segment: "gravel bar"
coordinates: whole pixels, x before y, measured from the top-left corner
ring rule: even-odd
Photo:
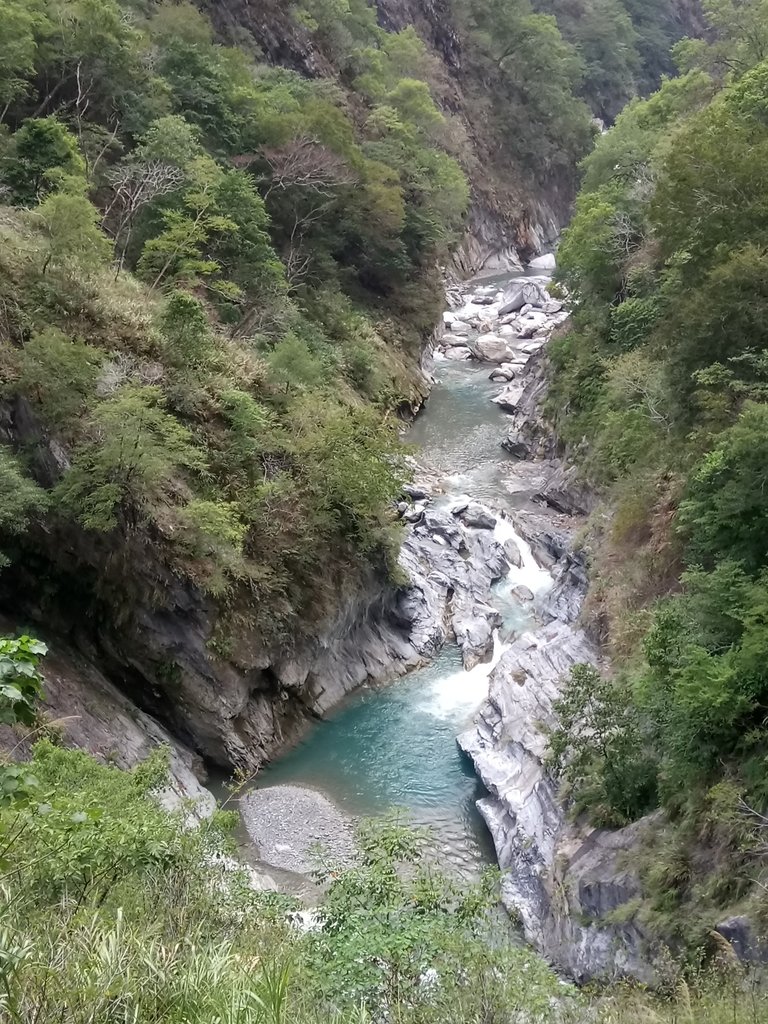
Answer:
[[[311,789],[287,784],[249,791],[239,801],[243,823],[258,850],[260,859],[273,867],[302,874],[309,874],[316,866],[316,858],[312,854],[313,847],[322,846],[325,855],[336,862],[350,863],[355,853],[354,826],[352,820],[322,794]]]

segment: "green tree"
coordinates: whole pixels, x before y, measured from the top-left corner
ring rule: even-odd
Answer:
[[[46,493],[23,473],[18,463],[12,456],[4,444],[0,449],[0,536],[11,538],[24,533],[31,520],[46,509],[47,501]],[[7,554],[0,550],[0,569],[8,565],[10,560]]]
[[[30,727],[37,722],[38,703],[43,697],[43,680],[38,668],[40,658],[48,652],[45,644],[26,635],[16,638],[0,637],[0,724],[13,726],[19,724]],[[3,811],[10,807],[17,814],[38,795],[38,781],[25,764],[0,764],[0,835],[5,839],[2,818]],[[0,867],[8,869],[10,862],[5,855],[9,851],[6,844],[0,856]]]
[[[112,245],[101,229],[99,213],[86,197],[78,180],[70,178],[63,181],[61,190],[48,195],[32,214],[33,222],[40,227],[43,238],[43,259],[40,270],[44,275],[49,269],[64,271],[71,277],[78,271],[86,273],[96,270],[107,262],[112,252]]]
[[[768,549],[766,542],[768,522],[768,406],[749,402],[737,422],[726,432],[693,472],[685,498],[680,507],[678,523],[687,540],[689,561],[709,567],[723,559],[741,562],[749,572],[757,572],[768,563]]]
[[[0,5],[0,23],[4,26],[0,43],[0,123],[3,119],[12,103],[28,92],[35,67],[39,33],[45,22],[42,6],[28,0],[4,0]]]
[[[77,339],[69,338],[55,327],[34,336],[25,344],[21,358],[19,386],[36,400],[46,423],[55,428],[71,427],[94,397],[99,368],[104,358],[104,352]]]
[[[211,326],[202,303],[188,292],[176,291],[170,295],[161,319],[161,328],[163,333],[168,361],[178,366],[192,366],[204,364],[209,360],[214,350]]]
[[[72,466],[56,489],[55,496],[61,508],[89,529],[107,531],[119,525],[129,529],[157,514],[164,503],[172,503],[176,483],[184,469],[204,469],[205,462],[202,452],[194,446],[189,431],[162,409],[162,394],[156,387],[125,387],[112,398],[99,404],[94,411],[88,437],[75,450]]]
[[[548,762],[553,771],[567,782],[580,808],[587,805],[594,819],[604,825],[620,825],[633,820],[653,806],[656,800],[656,766],[655,753],[643,729],[630,693],[624,688],[624,681],[607,679],[593,666],[576,664],[555,706],[559,724],[550,737]]]
[[[11,149],[2,166],[2,178],[10,186],[15,202],[24,205],[31,205],[37,202],[66,178],[82,178],[85,172],[85,164],[77,146],[77,140],[65,126],[53,116],[40,119],[28,119],[13,136]]]

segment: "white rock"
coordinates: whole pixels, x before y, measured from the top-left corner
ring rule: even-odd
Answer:
[[[529,268],[531,269],[548,271],[556,269],[556,258],[554,254],[550,253],[536,258],[529,263]]]
[[[449,360],[468,360],[472,358],[473,354],[469,348],[460,345],[458,346],[453,346],[445,350],[444,357]]]
[[[478,337],[473,344],[473,349],[477,357],[485,361],[501,363],[506,361],[511,357],[512,353],[505,339],[494,333],[488,333]]]

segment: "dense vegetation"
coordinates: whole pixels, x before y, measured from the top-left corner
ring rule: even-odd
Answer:
[[[612,122],[627,102],[638,94],[646,95],[659,85],[661,76],[674,72],[671,49],[684,33],[671,0],[536,0],[534,7],[554,16],[563,35],[574,47],[580,59],[583,71],[580,92],[594,113],[606,122]]]
[[[15,594],[46,578],[46,599],[55,604],[61,588],[99,594],[109,615],[129,602],[157,600],[162,579],[182,578],[208,593],[229,618],[249,622],[268,639],[280,637],[309,616],[321,618],[332,602],[327,582],[373,564],[381,574],[392,569],[398,539],[389,511],[404,473],[392,413],[421,401],[418,355],[440,312],[437,267],[462,236],[472,180],[493,194],[502,176],[522,195],[549,187],[566,200],[575,164],[591,146],[592,77],[603,75],[606,90],[633,91],[653,63],[631,42],[633,76],[616,84],[609,47],[563,38],[554,19],[523,0],[478,0],[452,8],[464,59],[459,82],[467,109],[454,114],[456,86],[413,29],[385,32],[369,0],[301,0],[264,14],[263,34],[274,24],[321,74],[311,77],[266,61],[244,28],[235,46],[221,43],[204,14],[188,2],[136,0],[2,0],[0,54],[0,395],[3,413],[0,455],[0,559],[35,568],[5,581]],[[505,212],[523,218],[522,205]]]
[[[218,45],[205,18],[189,4],[124,4],[109,0],[67,0],[50,4],[4,0],[0,62],[0,212],[1,376],[13,448],[0,448],[2,557],[18,554],[20,534],[40,519],[108,537],[112,550],[148,544],[164,562],[219,598],[238,590],[277,627],[310,602],[329,562],[391,562],[394,541],[387,511],[401,477],[397,441],[385,414],[419,395],[414,367],[439,303],[434,267],[461,231],[468,195],[464,174],[444,146],[445,122],[422,78],[425,49],[412,30],[390,35],[377,28],[372,10],[361,2],[342,21],[354,82],[355,109],[340,86],[255,62],[244,50]]]
[[[714,914],[754,902],[760,929],[766,913],[764,824],[768,800],[768,542],[768,406],[766,402],[768,326],[766,181],[768,69],[766,4],[711,0],[704,5],[717,32],[711,42],[684,42],[676,50],[682,71],[647,100],[631,103],[584,163],[584,186],[560,251],[561,277],[577,302],[572,331],[552,347],[553,383],[549,403],[560,433],[605,501],[583,537],[594,575],[592,604],[619,673],[611,684],[586,669],[578,669],[561,706],[564,724],[553,749],[580,807],[602,822],[620,825],[660,806],[668,813],[645,871],[649,900],[643,912],[695,945],[704,942]],[[567,733],[587,723],[596,742],[569,759]]]
[[[426,837],[408,830],[395,817],[360,828],[357,860],[351,865],[329,864],[318,850],[318,878],[326,888],[322,910],[309,931],[297,926],[293,899],[254,888],[251,875],[233,860],[229,832],[234,815],[222,809],[197,828],[187,827],[184,808],[169,813],[156,802],[168,769],[161,750],[129,773],[96,761],[84,752],[61,749],[51,729],[41,728],[29,763],[0,769],[0,882],[4,901],[0,913],[0,1017],[11,1024],[57,1021],[61,1024],[304,1024],[332,1021],[359,1024],[396,1020],[406,1024],[476,1024],[513,1019],[538,1024],[578,1022],[586,1017],[609,1024],[695,1019],[703,1024],[758,1024],[762,1001],[737,970],[727,980],[703,977],[667,1000],[652,1001],[639,993],[617,991],[590,1008],[588,999],[565,987],[533,953],[494,934],[488,912],[496,884],[493,872],[476,885],[455,886],[424,854]],[[40,692],[39,660],[46,650],[26,636],[18,641],[0,640],[0,722],[30,724]]]

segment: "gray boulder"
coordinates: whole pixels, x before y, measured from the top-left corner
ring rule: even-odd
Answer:
[[[530,458],[532,453],[529,445],[518,436],[511,434],[501,442],[501,446],[511,455],[515,458],[521,460],[526,460]]]
[[[446,359],[460,361],[468,360],[472,358],[473,354],[471,350],[464,346],[453,346],[446,349],[444,354]]]
[[[494,530],[497,520],[491,512],[478,503],[470,502],[467,506],[454,513],[468,526],[480,529]]]
[[[504,294],[501,307],[498,312],[499,317],[503,317],[509,314],[517,312],[527,305],[539,307],[550,301],[550,297],[544,288],[536,281],[523,279],[513,282]]]
[[[519,547],[515,540],[510,538],[504,542],[503,547],[505,555],[510,564],[518,568],[522,568],[522,555]]]
[[[490,400],[506,412],[515,413],[524,391],[523,385],[514,385],[510,384],[501,391],[498,395]]]
[[[453,615],[451,622],[457,641],[461,647],[464,669],[469,670],[492,656],[494,644],[493,632],[502,626],[502,618],[498,611],[486,604],[472,604],[468,606],[460,606]]]
[[[515,377],[516,369],[511,363],[504,363],[493,370],[489,377],[490,381],[510,383]]]
[[[542,255],[536,258],[529,263],[529,269],[548,271],[552,271],[556,269],[556,259],[555,255],[550,253]]]
[[[470,333],[470,325],[465,321],[456,319],[450,325],[450,330],[453,334],[465,337]]]
[[[474,342],[472,347],[477,357],[485,361],[490,362],[502,363],[508,360],[512,354],[505,340],[496,334],[488,333],[479,336]]]

